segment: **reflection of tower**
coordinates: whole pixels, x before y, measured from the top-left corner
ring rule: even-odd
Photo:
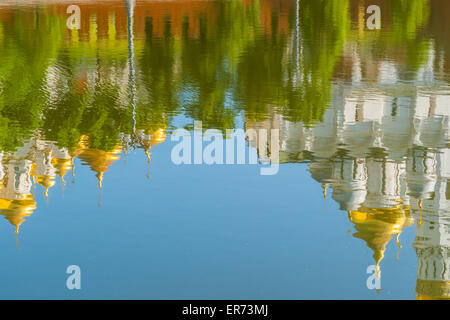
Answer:
[[[136,121],[135,117],[136,109],[135,111],[136,105],[136,84],[135,77],[134,54],[134,46],[133,25],[135,0],[126,0],[126,5],[128,25],[128,44],[129,58],[128,56],[129,64],[129,78],[130,96],[132,112],[132,124],[133,134],[135,134],[136,126]]]
[[[157,130],[148,132],[147,134],[144,130],[139,130],[136,134],[141,147],[143,148],[147,158],[147,178],[150,179],[149,166],[151,161],[150,152],[151,148],[165,141],[166,137],[166,133],[165,129],[161,128]]]
[[[303,80],[301,70],[301,65],[302,61],[301,61],[303,46],[301,43],[301,32],[299,16],[300,10],[300,0],[295,0],[295,27],[293,30],[294,35],[291,37],[293,42],[292,47],[292,52],[294,56],[293,60],[294,62],[294,70],[292,78],[293,86],[297,88],[299,87],[299,83]]]
[[[165,129],[161,128],[155,131],[151,131],[150,133],[146,134],[144,130],[140,130],[137,132],[137,136],[139,141],[141,145],[144,150],[148,160],[149,163],[150,161],[150,151],[151,147],[158,145],[165,141],[166,137],[166,134]]]
[[[447,217],[441,216],[432,216],[424,218],[423,224],[420,228],[416,226],[416,240],[414,244],[418,260],[417,279],[416,287],[417,299],[428,299],[445,298],[450,299],[450,233],[448,221],[449,216],[447,211]]]
[[[438,177],[432,185],[433,189],[430,187],[422,191],[425,196],[412,204],[416,212],[420,212],[419,223],[416,224],[416,237],[414,245],[418,260],[417,278],[416,289],[418,299],[450,299],[450,191],[450,149],[445,149],[439,153],[433,156],[434,164],[432,173]],[[425,172],[423,180],[428,181]]]

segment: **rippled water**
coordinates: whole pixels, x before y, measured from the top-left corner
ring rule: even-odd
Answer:
[[[76,299],[80,298],[211,299],[399,299],[448,298],[450,293],[450,29],[450,2],[445,0],[337,1],[326,0],[134,1],[28,1],[0,1],[0,214],[6,219],[0,222],[1,261],[0,298]],[[227,149],[230,128],[246,130],[244,150]],[[67,290],[67,266],[76,264],[81,270],[81,290]],[[369,4],[380,6],[380,29],[370,30],[367,25]],[[191,152],[176,153],[180,130],[191,137]],[[80,10],[80,26],[68,24],[67,8],[74,3]],[[208,164],[208,145],[217,147],[211,157],[221,164]],[[201,141],[208,132],[224,145]],[[370,287],[379,281],[382,289]],[[177,164],[181,156],[188,163]]]

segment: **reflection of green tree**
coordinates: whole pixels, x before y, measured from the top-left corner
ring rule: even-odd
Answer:
[[[184,87],[193,91],[187,102],[183,105],[186,115],[196,120],[202,120],[204,128],[217,128],[222,130],[234,127],[234,120],[237,114],[236,107],[227,104],[227,95],[231,97],[236,68],[239,57],[253,39],[253,35],[258,27],[258,1],[252,2],[247,6],[240,1],[220,1],[217,5],[219,15],[214,24],[208,23],[205,18],[201,18],[199,39],[189,39],[185,34],[182,39],[182,54],[181,59],[184,77],[183,82]],[[185,31],[189,27],[186,22],[184,26]],[[216,27],[207,29],[209,24]]]
[[[45,120],[43,126],[43,130],[45,138],[53,141],[57,141],[60,147],[66,147],[72,150],[76,147],[79,137],[83,134],[89,136],[90,147],[104,150],[108,150],[117,145],[120,132],[130,132],[130,115],[128,110],[120,107],[116,101],[119,101],[117,88],[107,85],[100,90],[93,90],[93,92],[78,93],[72,90],[63,95],[59,101],[54,106],[57,108],[48,109],[45,114]]]
[[[331,92],[331,81],[336,63],[342,53],[344,42],[350,27],[350,22],[348,12],[349,2],[344,0],[342,1],[324,0],[316,1],[308,0],[310,1],[302,1],[300,7],[300,19],[301,37],[303,49],[300,57],[301,61],[301,72],[303,81],[300,83],[299,88],[290,95],[287,107],[284,111],[288,117],[295,121],[300,119],[306,122],[321,121],[324,110],[330,102]],[[292,81],[290,84],[295,85]]]
[[[2,32],[0,52],[4,62],[0,65],[0,149],[5,150],[14,150],[37,129],[43,132],[44,138],[55,141],[62,147],[75,148],[81,134],[90,135],[90,143],[92,147],[106,150],[117,144],[119,132],[130,132],[131,115],[127,105],[120,105],[120,84],[115,84],[119,77],[114,70],[125,70],[127,46],[126,40],[115,44],[114,50],[102,50],[101,45],[97,43],[94,48],[87,43],[70,44],[69,50],[63,50],[63,35],[66,31],[65,20],[55,15],[49,8],[38,8],[31,15],[29,11],[14,10],[11,14],[11,18],[2,24]],[[98,78],[94,88],[79,90],[77,82],[80,76],[80,69],[98,69]],[[48,76],[53,84],[51,88],[46,88]]]
[[[90,66],[97,68],[97,79],[92,88],[79,88],[77,82],[80,76],[79,72],[75,72],[80,66],[77,62],[78,52],[74,55],[60,55],[57,63],[66,67],[60,70],[60,81],[67,84],[68,91],[61,91],[50,107],[45,111],[44,116],[43,130],[45,138],[53,141],[57,141],[59,146],[74,149],[81,135],[89,135],[90,147],[104,150],[108,150],[117,145],[120,132],[129,133],[131,130],[131,114],[127,103],[120,105],[120,85],[113,84],[111,80],[117,76],[112,70],[124,69],[124,61],[118,60],[111,62],[98,52],[96,59],[91,60],[96,62]]]
[[[162,39],[152,36],[152,21],[150,17],[146,22],[146,41],[143,53],[138,62],[142,75],[144,94],[139,94],[137,113],[138,128],[166,127],[169,120],[168,116],[182,112],[188,117],[202,121],[205,128],[215,128],[224,129],[233,127],[237,111],[233,106],[227,104],[227,95],[231,98],[237,63],[242,52],[253,38],[254,31],[258,28],[259,18],[258,1],[254,1],[249,5],[245,5],[242,1],[235,0],[231,1],[218,1],[215,5],[219,16],[213,21],[208,21],[206,16],[200,16],[200,29],[198,38],[192,38],[188,36],[190,26],[187,19],[183,21],[181,37],[170,37],[170,30],[171,26],[168,20],[165,27],[166,34]]]
[[[408,69],[417,71],[426,61],[427,57],[428,41],[423,31],[428,23],[430,14],[429,0],[392,0],[387,3],[392,21],[392,26],[382,27],[381,32],[373,33],[372,31],[364,33],[365,40],[370,40],[375,34],[374,42],[362,42],[363,44],[369,44],[376,55],[380,56],[391,55],[398,55],[400,51],[406,58]],[[401,76],[406,78],[410,78],[416,75],[412,73],[408,73]]]
[[[43,87],[47,69],[56,57],[63,35],[63,26],[64,21],[45,8],[36,8],[33,13],[18,10],[11,14],[8,20],[3,22],[3,35],[0,46],[0,55],[2,59],[0,66],[0,147],[4,150],[13,150],[24,142],[22,141],[29,137],[31,131],[39,127],[41,121],[40,116],[44,107],[47,93]]]
[[[405,44],[406,48],[407,61],[408,65],[417,70],[422,65],[426,62],[427,57],[425,53],[428,47],[427,42],[422,31],[425,26],[428,22],[429,16],[429,0],[395,0],[391,1],[392,11],[394,22],[393,42]]]
[[[429,0],[390,0],[392,14],[394,21],[394,31],[393,36],[395,40],[415,39],[417,35],[417,32],[427,24],[429,16]]]
[[[96,88],[91,106],[86,108],[78,128],[81,133],[90,136],[90,147],[105,150],[109,150],[118,144],[119,133],[126,133],[131,131],[131,114],[128,108],[123,108],[119,103],[120,100],[118,95],[119,91],[116,86],[102,85],[102,89]]]
[[[224,129],[233,127],[237,114],[244,110],[248,121],[255,121],[267,118],[270,107],[292,121],[319,122],[331,98],[331,79],[349,30],[348,1],[318,0],[301,0],[298,12],[290,10],[290,33],[284,34],[278,29],[278,12],[273,12],[271,30],[265,33],[260,24],[260,1],[245,2],[238,0],[214,2],[218,16],[211,21],[205,16],[201,17],[199,38],[188,38],[189,25],[185,19],[182,36],[170,37],[170,22],[166,23],[166,36],[156,39],[152,34],[152,20],[146,20],[146,42],[134,41],[141,54],[136,55],[137,83],[136,129],[153,130],[170,125],[172,115],[183,113],[189,118],[203,121],[203,127]],[[100,40],[95,43],[73,42],[63,45],[64,21],[48,9],[40,8],[30,15],[29,11],[14,10],[10,19],[2,22],[0,78],[0,148],[13,150],[28,136],[30,131],[41,128],[46,138],[72,149],[82,134],[89,135],[92,147],[106,150],[116,144],[119,132],[131,133],[131,115],[125,91],[129,89],[126,82],[128,49],[127,41],[118,39]],[[400,45],[406,46],[409,65],[420,65],[425,57],[426,42],[420,31],[428,22],[428,0],[391,0],[390,6],[394,24],[389,33],[374,33],[378,47],[386,49]],[[95,83],[81,90],[78,86],[81,70],[97,71]],[[47,74],[57,83],[50,95],[45,86]]]
[[[348,1],[316,0],[300,1],[299,18],[299,34],[292,33],[290,39],[276,31],[277,17],[274,13],[272,20],[272,37],[261,35],[243,57],[239,66],[239,94],[245,109],[251,120],[259,120],[265,118],[266,105],[273,105],[277,111],[285,115],[289,120],[298,121],[312,122],[321,120],[323,113],[329,102],[331,91],[331,79],[335,65],[342,51],[345,38],[349,28]],[[296,29],[295,11],[291,18],[291,31]],[[295,42],[291,46],[288,41]]]
[[[394,48],[400,46],[404,46],[406,53],[406,61],[409,67],[416,70],[427,61],[427,57],[426,52],[428,48],[428,43],[423,32],[424,27],[427,25],[429,17],[429,0],[393,0],[388,3],[390,3],[393,22],[393,28],[392,32],[382,34],[380,46],[386,48]]]
[[[174,70],[177,65],[177,54],[179,50],[176,46],[176,41],[168,35],[161,39],[155,39],[152,34],[153,30],[152,18],[148,18],[145,25],[146,41],[142,54],[137,61],[139,69],[142,70],[142,83],[138,84],[145,91],[145,95],[139,95],[136,116],[137,128],[151,131],[168,126],[167,114],[173,114],[177,111],[178,107],[177,95],[179,90],[179,80]],[[171,26],[166,21],[166,30]]]

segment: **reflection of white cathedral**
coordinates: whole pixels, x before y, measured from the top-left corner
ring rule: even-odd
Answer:
[[[312,125],[291,122],[278,115],[264,122],[246,124],[250,128],[280,128],[280,162],[306,162],[313,178],[323,185],[325,195],[327,187],[332,189],[332,198],[347,212],[357,231],[354,236],[363,239],[374,252],[375,261],[379,264],[383,256],[386,245],[394,235],[399,236],[403,227],[410,225],[414,216],[416,223],[416,240],[414,245],[418,258],[418,275],[417,290],[418,298],[435,297],[450,297],[450,234],[448,229],[450,222],[450,93],[448,85],[433,81],[433,64],[424,65],[415,79],[408,82],[399,80],[397,66],[390,62],[373,62],[379,68],[377,81],[361,81],[360,60],[356,57],[353,61],[351,81],[335,81],[332,91],[332,106],[324,112],[323,122]],[[271,157],[268,144],[266,150],[258,150],[260,157]],[[432,47],[429,61],[434,61]]]
[[[403,204],[410,204],[411,198],[425,200],[440,192],[446,192],[446,179],[450,178],[450,151],[448,147],[450,128],[449,124],[450,112],[450,95],[438,95],[428,96],[418,90],[416,97],[391,97],[374,94],[364,97],[359,96],[351,89],[347,91],[345,87],[339,86],[335,91],[335,103],[333,108],[326,110],[323,122],[313,127],[280,119],[281,139],[280,162],[302,161],[306,157],[312,159],[310,169],[313,175],[322,183],[332,182],[334,199],[339,202],[343,210],[353,210],[362,206],[373,207],[391,207],[401,200]]]

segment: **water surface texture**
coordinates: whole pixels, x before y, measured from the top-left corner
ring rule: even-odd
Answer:
[[[0,293],[2,299],[431,299],[450,298],[450,0],[302,0],[154,1],[150,0],[72,1],[1,1],[0,6]],[[233,155],[223,146],[223,157],[230,156],[229,164],[195,163],[195,137],[208,132],[215,134],[211,141],[230,141],[229,129],[241,129],[248,133],[244,141],[245,160],[239,163],[238,145]],[[178,163],[173,154],[180,142],[172,140],[184,128],[184,139],[191,135],[192,164]],[[73,264],[81,269],[81,289],[68,290],[66,269]],[[368,6],[377,5],[381,16],[376,29],[370,28]],[[279,168],[271,174],[261,173],[272,165]],[[202,141],[201,156],[211,142]]]

